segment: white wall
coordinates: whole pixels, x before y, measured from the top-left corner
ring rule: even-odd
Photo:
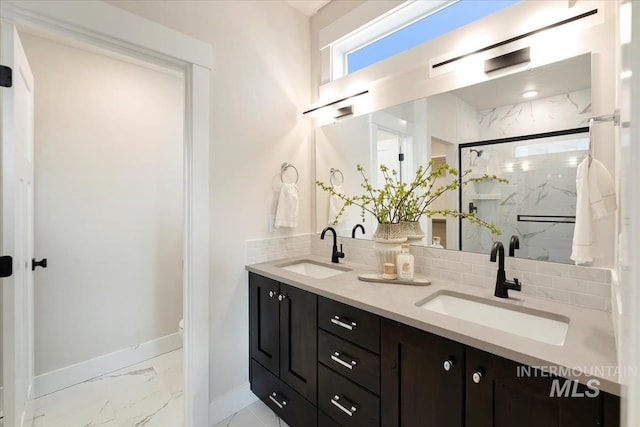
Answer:
[[[36,223],[36,257],[49,259],[49,268],[36,270],[35,319],[36,375],[45,373],[156,339],[177,332],[177,324],[182,315],[182,287],[181,274],[183,207],[182,195],[183,81],[180,75],[156,70],[23,33],[22,40],[33,71],[37,87],[35,107]]]
[[[280,1],[185,1],[175,2],[153,1],[111,1],[117,6],[211,44],[214,50],[214,66],[211,83],[211,253],[210,266],[211,290],[210,297],[211,323],[210,390],[213,401],[247,383],[248,375],[248,284],[245,269],[245,240],[311,232],[310,194],[314,185],[309,138],[309,126],[301,111],[309,104],[309,19]],[[294,164],[300,173],[300,226],[294,230],[270,230],[269,219],[273,206],[273,192],[279,182],[279,167],[285,161]]]

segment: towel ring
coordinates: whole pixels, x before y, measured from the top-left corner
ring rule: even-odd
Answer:
[[[331,168],[330,171],[330,183],[334,186],[338,185],[342,185],[344,182],[344,176],[340,169]],[[339,183],[335,183],[334,180],[336,174],[340,174],[339,175],[341,179]]]
[[[299,174],[297,168],[293,165],[289,163],[285,162],[281,165],[280,179],[281,178],[281,183],[285,183],[284,176],[285,172],[290,168],[293,168],[296,174],[296,178],[294,182],[291,182],[297,184],[299,179]]]

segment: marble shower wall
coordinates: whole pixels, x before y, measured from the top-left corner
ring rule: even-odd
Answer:
[[[478,216],[484,220],[493,221],[502,232],[501,236],[492,235],[485,229],[463,222],[462,233],[462,248],[466,251],[487,253],[495,239],[506,245],[511,235],[518,235],[520,242],[519,257],[549,261],[571,263],[570,256],[574,223],[517,222],[517,215],[546,215],[575,216],[576,195],[575,180],[577,164],[586,156],[587,139],[584,134],[560,137],[540,139],[473,147],[484,152],[480,156],[466,148],[462,152],[462,167],[473,169],[473,175],[494,174],[509,180],[509,184],[490,182],[470,184],[463,188],[463,209],[472,201],[478,208]],[[590,114],[590,90],[586,89],[540,100],[479,111],[476,116],[480,140],[487,140],[583,127]]]
[[[591,113],[591,88],[585,89],[564,94],[535,100],[478,111],[477,115],[480,140],[488,140],[523,135],[548,132],[586,126]]]

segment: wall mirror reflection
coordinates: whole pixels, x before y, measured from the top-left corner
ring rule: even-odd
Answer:
[[[361,193],[362,176],[355,166],[361,164],[373,187],[384,185],[379,166],[383,164],[396,171],[404,182],[410,182],[418,167],[429,162],[444,162],[461,170],[472,169],[472,174],[495,174],[510,181],[507,185],[491,181],[465,186],[462,191],[443,194],[432,207],[436,209],[474,209],[482,220],[494,223],[503,233],[498,237],[487,230],[454,218],[441,216],[422,217],[421,225],[426,237],[411,244],[434,245],[434,237],[446,249],[487,253],[493,240],[501,240],[507,247],[511,234],[520,237],[520,247],[515,256],[560,262],[569,262],[573,225],[571,216],[575,215],[575,183],[576,167],[586,155],[588,144],[587,121],[591,114],[591,54],[585,54],[558,62],[387,108],[316,128],[316,180],[335,185],[348,196]],[[333,222],[336,212],[342,205],[326,192],[316,188],[317,232]],[[342,237],[351,237],[352,228],[362,221],[359,207],[349,206],[334,227]],[[377,225],[375,218],[367,214],[364,221],[365,234],[358,233],[358,238],[370,239]],[[330,180],[332,172],[340,171],[339,179]],[[552,235],[558,241],[552,246],[548,235]],[[556,222],[540,222],[546,218]]]

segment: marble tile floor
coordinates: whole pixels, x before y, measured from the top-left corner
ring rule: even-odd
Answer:
[[[289,427],[286,423],[276,416],[276,414],[260,400],[258,400],[240,411],[235,413],[229,417],[213,426],[214,427]]]
[[[35,400],[35,412],[34,427],[183,427],[183,387],[182,348],[121,370],[110,373],[39,398]]]

